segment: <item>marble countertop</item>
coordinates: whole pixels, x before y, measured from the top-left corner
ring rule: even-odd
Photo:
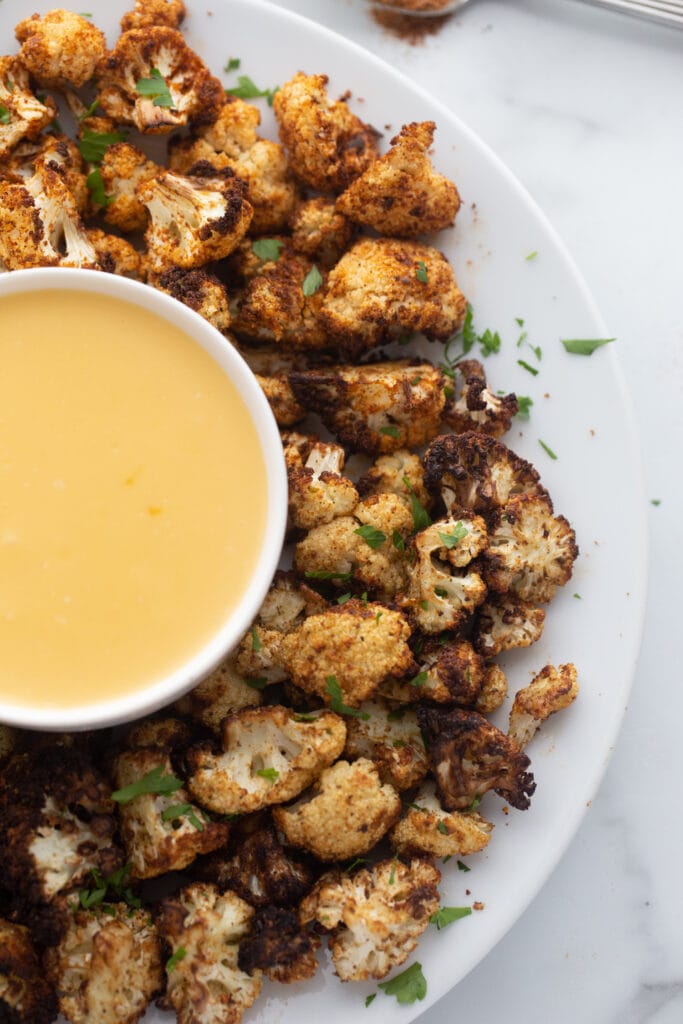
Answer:
[[[642,446],[646,486],[650,523],[649,599],[643,642],[626,720],[603,783],[565,857],[531,907],[477,969],[420,1019],[426,1024],[445,1024],[453,1020],[547,1024],[678,1024],[683,1021],[683,817],[671,809],[678,774],[683,691],[674,617],[680,605],[680,528],[674,527],[675,509],[683,507],[683,475],[674,453],[683,439],[683,342],[681,236],[683,229],[683,33],[568,0],[481,0],[414,46],[373,22],[364,0],[276,0],[283,6],[323,23],[373,51],[438,96],[492,146],[533,195],[568,244],[619,347],[619,356],[635,405]]]

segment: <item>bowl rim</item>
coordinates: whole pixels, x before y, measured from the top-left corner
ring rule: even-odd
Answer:
[[[262,544],[251,575],[239,602],[221,626],[195,654],[172,672],[126,695],[66,708],[44,707],[9,703],[0,697],[0,722],[8,725],[43,731],[80,730],[102,728],[138,718],[173,702],[208,676],[226,657],[249,628],[264,599],[278,565],[285,536],[287,516],[287,478],[280,435],[272,410],[251,369],[235,347],[212,325],[199,314],[162,291],[128,278],[75,268],[50,267],[17,270],[0,275],[0,299],[8,295],[59,290],[100,294],[143,308],[180,329],[204,349],[226,374],[239,392],[256,431],[263,459],[266,478],[266,511]]]

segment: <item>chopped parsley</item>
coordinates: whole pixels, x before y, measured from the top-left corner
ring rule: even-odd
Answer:
[[[226,88],[225,93],[241,99],[265,98],[270,106],[276,93],[279,89],[279,85],[271,89],[260,89],[248,75],[240,75],[238,78],[238,85],[233,88]]]
[[[476,809],[481,803],[482,799],[482,795],[477,794],[465,810],[468,812]]]
[[[395,425],[391,424],[379,428],[379,433],[396,438],[400,438],[400,428]]]
[[[316,293],[322,285],[323,279],[318,268],[314,265],[304,279],[302,289],[304,296],[309,297]]]
[[[91,869],[90,874],[93,884],[90,888],[81,889],[78,893],[78,902],[73,908],[88,910],[98,906],[107,913],[116,912],[110,904],[116,902],[125,902],[132,910],[141,907],[141,901],[134,893],[131,887],[127,884],[132,865],[128,863],[105,878],[97,868]],[[109,893],[111,897],[109,903],[104,902]]]
[[[83,114],[79,115],[79,120],[84,120],[90,117],[94,114],[97,109],[99,105],[98,98],[95,98],[88,108],[84,112]]]
[[[162,812],[161,817],[163,821],[177,822],[181,817],[187,817],[188,821],[200,832],[204,830],[204,824],[195,812],[193,805],[189,803],[181,803],[183,804],[172,805],[168,807]]]
[[[183,782],[172,774],[164,774],[165,770],[164,765],[158,765],[138,780],[112,793],[112,799],[122,805],[127,804],[138,796],[145,794],[159,795],[173,793],[182,788]]]
[[[359,867],[365,862],[366,858],[361,857],[357,857],[346,867],[345,872],[350,873]]]
[[[392,535],[392,544],[395,549],[401,552],[405,552],[405,542],[398,531],[394,528]]]
[[[579,593],[575,593],[572,595],[574,599],[582,600],[581,596]]]
[[[466,872],[470,872],[471,868],[462,861],[458,859],[457,864],[457,866],[460,871]]]
[[[444,821],[439,821],[437,825],[437,829],[441,834],[446,835],[450,835],[448,828]]]
[[[455,547],[467,536],[469,532],[462,522],[458,521],[450,533],[439,532],[439,537],[446,548],[451,549]]]
[[[294,715],[294,720],[298,722],[308,722],[308,723],[316,721],[318,716],[314,713],[299,713]]]
[[[261,261],[277,261],[280,256],[281,250],[284,246],[283,242],[277,239],[267,238],[262,238],[252,242],[252,251]]]
[[[265,688],[268,684],[268,679],[264,677],[257,677],[244,680],[250,688],[257,690],[261,690]]]
[[[661,499],[650,499],[650,504],[655,507],[659,507],[661,504]]]
[[[256,771],[257,775],[271,782],[271,783],[275,783],[279,777],[279,773],[273,766],[268,768],[260,769]]]
[[[179,947],[166,962],[166,970],[169,974],[173,972],[178,964],[186,957],[187,953],[186,949],[183,947]]]
[[[234,70],[238,70],[240,68],[241,62],[240,58],[231,57],[227,62],[224,68],[224,72],[230,72]]]
[[[351,599],[352,595],[350,592],[348,592],[338,597],[337,602],[338,605],[343,605]]]
[[[96,168],[86,177],[86,184],[91,196],[93,202],[97,205],[103,207],[107,207],[113,201],[113,197],[106,194],[100,169]]]
[[[387,721],[401,721],[404,717],[406,712],[406,708],[397,708],[388,712],[387,717]]]
[[[529,363],[522,359],[517,360],[518,365],[519,365],[525,369],[534,376],[538,375],[539,371],[538,369],[530,365]]]
[[[430,916],[430,923],[435,924],[438,930],[441,930],[449,924],[472,914],[472,907],[441,907],[439,910]]]
[[[531,397],[517,395],[518,410],[516,414],[520,419],[527,420],[530,418],[530,410],[532,405],[534,404]]]
[[[375,999],[376,999],[377,993],[372,993],[365,997],[365,1006],[366,1008],[370,1006]]]
[[[480,345],[481,353],[485,358],[492,354],[496,354],[500,351],[501,345],[501,339],[498,332],[493,332],[489,329],[486,329],[481,336],[477,337]]]
[[[422,687],[428,678],[428,672],[424,670],[418,673],[414,678],[409,681],[409,685],[418,688]]]
[[[255,626],[251,629],[252,643],[252,651],[256,652],[260,651],[262,647],[262,643]]]
[[[388,882],[389,885],[394,885],[396,876],[396,868],[398,857],[394,856]]]
[[[161,73],[158,68],[152,67],[149,78],[142,78],[136,84],[136,90],[140,95],[153,100],[153,105],[158,107],[167,108],[174,108],[174,102],[165,78]]]
[[[343,699],[343,693],[335,675],[327,676],[326,686],[326,690],[330,697],[330,707],[336,713],[364,720],[368,720],[371,715],[358,709],[351,708],[344,704]]]
[[[597,349],[615,341],[615,337],[602,339],[560,339],[563,346],[568,353],[589,356]]]
[[[409,493],[410,497],[414,529],[417,532],[430,526],[432,523],[431,517],[419,500],[410,482],[406,476],[402,476],[402,481]]]
[[[0,124],[9,124],[11,117],[10,110],[4,105],[0,104]]]
[[[127,135],[123,132],[96,132],[85,129],[82,134],[78,147],[83,159],[92,163],[100,163],[103,159],[107,149],[110,145],[120,142],[125,141]]]
[[[557,460],[558,458],[557,454],[542,440],[538,439],[540,445],[549,456],[553,460]]]
[[[426,265],[423,261],[417,261],[416,276],[417,280],[424,284],[428,283],[428,273]]]
[[[386,535],[380,530],[368,524],[365,524],[354,530],[354,533],[360,536],[367,543],[370,548],[375,549],[379,548],[387,539]]]
[[[427,990],[427,983],[422,971],[421,964],[417,961],[408,968],[388,981],[379,983],[378,987],[384,991],[386,995],[393,995],[399,1004],[411,1005],[417,1000],[424,1000]]]
[[[382,612],[381,610],[376,613],[375,620],[375,624],[378,625],[381,618],[383,614],[383,610]]]
[[[338,580],[348,582],[352,579],[352,572],[344,573],[332,571],[321,570],[319,571],[305,571],[305,577],[307,578],[321,580]]]
[[[535,250],[525,256],[525,260],[528,262],[532,261],[536,259],[539,253]]]

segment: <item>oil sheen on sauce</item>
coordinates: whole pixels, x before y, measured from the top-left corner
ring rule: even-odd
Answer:
[[[234,385],[210,356],[184,332],[143,308],[103,295],[63,290],[0,297],[0,700],[13,704],[65,708],[121,697],[170,673],[204,646],[240,600],[259,554],[266,527],[266,475],[256,430]]]

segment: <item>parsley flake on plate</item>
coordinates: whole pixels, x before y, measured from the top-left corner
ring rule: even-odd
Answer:
[[[596,339],[560,339],[563,346],[568,353],[586,356],[592,355],[595,350],[617,340],[613,336],[612,338]]]
[[[386,995],[394,995],[398,1003],[408,1005],[412,1004],[417,1000],[423,1000],[427,992],[427,983],[420,963],[416,961],[408,968],[388,981],[379,983],[378,987],[384,991]]]
[[[430,923],[435,924],[438,930],[441,930],[449,924],[472,914],[472,907],[441,907],[439,910],[430,916]]]

